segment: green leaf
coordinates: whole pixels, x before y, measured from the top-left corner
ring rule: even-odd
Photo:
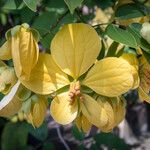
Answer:
[[[35,15],[35,13],[31,10],[27,8],[29,7],[25,7],[19,11],[21,22],[25,22],[28,23],[32,20]]]
[[[113,42],[110,46],[107,53],[106,57],[110,57],[115,56],[117,49],[119,45],[119,43],[117,42]]]
[[[130,149],[128,145],[122,140],[124,139],[121,139],[117,136],[113,134],[109,133],[102,133],[95,135],[94,138],[97,144],[101,145],[105,145],[108,146],[109,149],[122,150],[128,150]]]
[[[10,122],[6,124],[2,134],[2,138],[1,142],[2,150],[15,150],[26,145],[27,144],[27,140],[28,132],[27,124],[22,122],[23,123],[15,123],[15,124]]]
[[[97,58],[99,60],[103,59],[105,56],[105,45],[103,40],[100,42],[102,43],[102,47],[100,52]]]
[[[5,95],[2,93],[0,93],[0,102],[2,100]]]
[[[36,12],[36,10],[38,3],[39,0],[23,0],[23,1],[27,6],[28,8],[35,12]]]
[[[148,15],[150,15],[150,7],[145,5],[139,4],[138,4],[132,3],[134,4],[129,4],[123,5],[117,8],[116,12],[115,13],[115,17],[116,15],[117,19],[130,19],[134,18],[141,17]]]
[[[112,24],[108,25],[106,29],[106,33],[110,38],[119,43],[125,44],[126,45],[130,47],[137,48],[137,44],[136,40],[133,35],[129,32],[116,26]]]
[[[84,140],[84,136],[85,137],[83,132],[80,132],[76,126],[75,124],[72,129],[72,133],[76,139],[81,141]]]
[[[13,10],[17,9],[21,9],[23,5],[21,4],[23,4],[22,1],[23,0],[6,0],[5,5],[4,3],[3,9]]]
[[[29,128],[29,133],[39,140],[42,141],[46,140],[48,135],[48,130],[47,125],[48,124],[44,123],[38,128],[34,128],[34,127],[30,125]]]
[[[123,47],[117,52],[116,57],[120,57],[122,55],[124,51],[124,47]]]
[[[55,150],[55,146],[54,145],[51,141],[48,141],[44,143],[42,150]]]
[[[127,27],[127,29],[134,37],[135,38],[138,45],[138,46],[142,48],[145,52],[150,53],[150,47],[149,49],[150,45],[143,37],[142,39],[142,36],[140,34],[141,26],[142,28],[141,24],[135,23],[132,24]]]
[[[44,38],[41,39],[41,43],[43,47],[47,49],[47,53],[50,53],[50,44],[54,36],[52,33],[47,34]]]
[[[72,15],[74,12],[75,8],[79,7],[83,1],[84,0],[64,0],[68,7]]]
[[[40,33],[41,35],[47,33],[45,32],[49,31],[50,28],[52,24],[54,24],[56,22],[57,18],[58,17],[56,13],[52,12],[43,12],[45,13],[41,13],[38,17],[37,16],[32,26],[32,28],[33,28],[37,29]]]
[[[81,144],[78,149],[79,150],[88,150],[84,147],[85,146]]]
[[[102,150],[102,148],[101,148],[96,144],[92,144],[90,148],[90,150]]]

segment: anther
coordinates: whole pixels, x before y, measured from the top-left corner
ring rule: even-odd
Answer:
[[[84,97],[82,96],[80,96],[80,101],[83,102],[84,101]]]
[[[77,90],[75,94],[76,96],[80,96],[81,94],[80,90]]]

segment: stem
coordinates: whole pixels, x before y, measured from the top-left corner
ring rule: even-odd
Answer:
[[[69,12],[69,10],[68,10],[57,19],[56,23],[55,23],[51,26],[50,30],[43,35],[43,38],[47,35],[52,32],[53,29],[57,27],[57,26],[62,20]]]
[[[70,150],[70,149],[68,145],[63,138],[61,134],[59,126],[56,127],[56,128],[58,136],[60,140],[64,145],[64,147],[67,149],[65,150]]]

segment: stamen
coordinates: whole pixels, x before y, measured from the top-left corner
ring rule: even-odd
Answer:
[[[69,95],[70,99],[70,105],[72,105],[77,97],[82,101],[84,100],[84,99],[81,93],[80,88],[80,82],[78,81],[76,83],[72,83],[71,82]]]
[[[81,94],[80,90],[77,90],[75,94],[77,95],[75,96],[80,96]]]

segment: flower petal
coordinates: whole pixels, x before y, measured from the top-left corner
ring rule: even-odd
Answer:
[[[101,130],[105,128],[106,130],[106,127],[108,131],[112,130],[113,126],[114,128],[115,120],[114,113],[112,105],[110,103],[110,99],[107,97],[99,97],[97,100],[98,103],[105,109],[109,119],[108,120],[108,124],[102,128],[101,129]]]
[[[76,125],[79,130],[84,132],[85,133],[89,132],[92,126],[92,125],[84,115],[79,115],[75,121]]]
[[[52,41],[51,46],[51,50],[52,56],[56,62],[64,72],[71,76],[75,78],[77,78],[86,72],[95,61],[100,51],[101,46],[99,37],[95,30],[90,26],[86,24],[80,23],[74,23],[76,24],[71,24],[63,26],[62,28],[56,35]]]
[[[90,122],[97,127],[101,127],[106,125],[108,121],[108,117],[104,108],[100,105],[91,97],[85,94],[82,96],[84,96],[84,100],[85,101],[81,102],[81,109],[83,114],[89,121]]]
[[[23,85],[32,91],[39,94],[49,94],[64,86],[69,84],[69,81],[67,75],[60,70],[60,69],[55,63],[52,58],[50,54],[40,54],[39,57],[39,59],[36,65],[32,71],[30,75],[30,77],[28,81],[23,78],[20,78],[21,81]]]
[[[70,97],[68,96],[68,92],[61,94],[55,97],[51,104],[50,108],[50,112],[55,121],[63,125],[65,125],[71,123],[77,116],[78,110],[78,106],[76,100],[72,106],[70,103]]]
[[[123,54],[120,58],[122,58],[129,62],[129,63],[132,67],[132,72],[134,80],[134,83],[132,89],[135,89],[139,86],[140,80],[138,73],[139,66],[138,68],[139,65],[137,57],[133,54],[131,53],[125,53],[127,54]]]
[[[22,104],[18,97],[17,98],[16,94],[20,85],[20,84],[19,80],[12,88],[10,92],[0,101],[0,116],[7,117],[14,115],[21,107],[21,103]]]
[[[38,60],[39,51],[38,44],[34,38],[32,32],[30,30],[23,27],[21,27],[19,32],[14,36],[11,37],[11,46],[13,61],[17,77],[20,78],[22,76],[24,76],[24,78],[28,79],[30,75],[31,70],[33,69],[36,64]]]
[[[11,51],[10,40],[6,41],[0,48],[0,59],[3,60],[8,60],[12,58]]]
[[[83,82],[83,84],[89,87],[99,94],[110,97],[115,97],[120,95],[126,92],[131,89],[133,85],[133,81],[132,70],[131,65],[126,61],[120,58],[113,57],[109,57],[99,61],[93,66],[85,78]]]

